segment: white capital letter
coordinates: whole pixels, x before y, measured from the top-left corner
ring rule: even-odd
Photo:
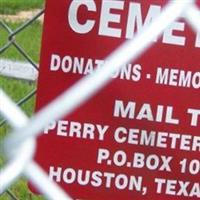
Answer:
[[[94,26],[95,22],[94,20],[85,20],[87,21],[83,24],[80,24],[78,21],[78,11],[80,7],[81,6],[83,5],[87,7],[88,11],[96,11],[96,6],[94,1],[92,0],[80,0],[82,1],[73,0],[69,8],[68,15],[68,19],[70,27],[76,32],[82,34],[89,33],[87,32],[91,31]]]
[[[115,23],[119,23],[121,18],[119,14],[113,14],[111,13],[111,9],[120,9],[122,10],[124,6],[124,2],[122,1],[103,1],[102,3],[102,7],[100,20],[99,35],[102,35],[114,37],[121,37],[121,30],[116,28],[113,28],[109,27],[109,24],[110,22]]]

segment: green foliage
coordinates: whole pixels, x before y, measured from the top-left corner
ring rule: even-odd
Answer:
[[[1,77],[0,75],[0,88],[2,88],[11,98],[13,100],[16,102],[18,101],[27,94],[35,88],[35,83],[31,82],[23,81],[9,78]],[[23,200],[41,200],[45,198],[41,198],[43,197],[33,195],[29,190],[27,186],[27,181],[24,179],[19,179],[10,189],[15,195],[18,199]],[[35,98],[31,98],[30,100],[25,103],[22,107],[23,111],[27,114],[26,115],[30,117],[33,114],[34,110]],[[3,140],[10,130],[10,126],[9,128],[6,124],[1,127],[0,128],[0,140]],[[5,193],[1,196],[0,195],[0,200],[10,200],[9,194]],[[5,162],[3,158],[1,156],[0,159],[0,167],[2,167],[3,166]]]
[[[16,35],[16,41],[25,51],[35,62],[39,62],[40,49],[41,39],[42,26],[41,25],[39,22],[35,22],[30,26],[29,26],[21,32]],[[17,51],[16,47],[12,45],[11,47],[6,50],[3,54],[0,54],[0,58],[6,58],[14,60],[25,60],[23,56]],[[0,29],[0,48],[8,42],[8,33],[5,29],[1,28]],[[7,23],[8,26],[13,30],[15,30],[23,24],[21,23]]]
[[[2,77],[0,75],[0,88],[8,94],[12,100],[16,102],[18,101],[35,88],[35,83],[14,79]],[[32,98],[22,106],[22,108],[28,116],[31,116],[33,112],[34,104],[35,101],[34,98]]]
[[[20,33],[16,36],[16,40],[24,49],[33,60],[38,63],[39,61],[41,33],[42,26],[39,22],[35,22]],[[7,78],[0,76],[0,88],[4,90],[11,98],[13,101],[17,102],[35,88],[35,83],[31,82],[25,81],[9,78]],[[27,186],[27,181],[24,179],[19,179],[10,189],[18,199],[23,200],[43,200],[44,198],[32,194],[29,190]],[[25,60],[23,56],[21,56],[14,46],[13,46],[8,49],[2,54],[0,54],[0,59],[4,58],[15,60]],[[35,98],[32,98],[24,104],[23,104],[22,108],[25,113],[29,116],[33,114],[35,102]],[[0,27],[0,48],[8,41],[8,34],[5,30]],[[0,127],[0,140],[3,140],[8,133],[12,129],[6,124]],[[8,26],[14,30],[22,24],[19,23],[9,23]],[[0,200],[9,200],[11,199],[7,193],[0,196]],[[5,160],[0,155],[0,167],[4,166]],[[0,122],[2,120],[0,117]],[[22,0],[17,0],[20,1]]]
[[[22,10],[29,10],[38,8],[42,8],[44,0],[0,0],[0,13],[3,14],[14,14]]]
[[[40,62],[39,61],[41,38],[42,25],[38,22],[34,22],[20,33],[16,35],[15,40],[36,63]],[[17,102],[31,91],[36,87],[35,83],[31,82],[7,78],[0,76],[0,88],[4,90],[11,98],[13,101]],[[44,4],[44,0],[0,0],[0,14],[6,15],[9,14],[15,14],[19,12],[19,11],[36,9],[39,8],[43,8]],[[23,177],[9,188],[19,200],[43,200],[44,198],[34,195],[30,192],[27,186],[27,182]],[[12,44],[7,50],[0,54],[0,59],[8,59],[15,60],[26,61]],[[30,116],[34,113],[35,98],[33,97],[25,103],[24,103],[22,107],[23,111],[28,115],[26,116]],[[8,32],[0,25],[0,48],[5,45],[8,41]],[[2,141],[5,137],[11,130],[8,124],[4,124],[4,125],[0,127],[0,141]],[[6,23],[12,30],[15,30],[23,24],[17,21],[14,23]],[[4,195],[0,195],[0,200],[12,200],[7,193],[2,194]],[[0,154],[0,168],[5,164],[5,160]],[[0,123],[2,119],[0,116]]]
[[[10,189],[11,192],[14,193],[15,196],[20,200],[44,200],[44,198],[38,195],[38,196],[35,195],[30,192],[28,188],[27,181],[26,179],[22,178],[16,182]],[[6,191],[1,197],[0,195],[0,200],[11,200],[11,199]]]

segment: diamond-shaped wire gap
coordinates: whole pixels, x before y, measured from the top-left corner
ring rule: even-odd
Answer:
[[[36,70],[38,67],[36,63],[40,62],[39,61],[40,47],[41,39],[41,33],[42,27],[41,23],[37,22],[35,22],[31,25],[33,26],[26,27],[25,29],[21,29],[16,35],[12,35],[12,33],[8,36],[8,40],[11,41],[13,41],[12,43],[15,49],[19,52],[20,56],[16,57],[14,56],[13,58],[18,60],[22,60],[27,62],[30,63]],[[7,22],[7,25],[13,30],[17,30],[19,26],[20,27],[24,25],[22,22]],[[15,41],[12,39],[15,38]]]
[[[6,193],[9,197],[10,196],[11,199],[14,200],[19,200],[11,190],[7,190]]]
[[[15,60],[24,60],[24,56],[25,58],[28,56],[24,55],[26,56],[21,55],[21,52],[17,51],[13,46],[10,45],[12,44],[14,40],[13,40],[15,36],[11,38],[11,40],[6,44],[7,46],[2,50],[6,51],[4,53],[2,52],[0,56],[1,56],[1,60],[3,58],[11,58]],[[21,107],[26,107],[27,101],[31,99],[32,102],[33,100],[33,98],[32,98],[35,93],[35,89],[31,88],[32,89],[33,89],[32,91],[22,98],[22,96],[21,96],[16,100],[20,100],[17,103],[20,105],[26,104],[25,105]],[[12,189],[12,191],[7,190],[7,192],[3,195],[6,195],[8,198],[8,194],[12,199],[16,199],[14,194],[17,194],[17,191],[14,191],[19,189],[19,188],[17,189],[17,185],[15,184]],[[0,127],[1,136],[4,137],[10,128],[9,125],[5,124],[7,125],[2,126],[4,124],[4,120]],[[5,39],[6,40],[8,41],[8,33],[11,33],[12,35],[12,31],[9,26],[9,25],[5,24],[5,26],[1,26],[5,29],[6,34]],[[3,88],[4,86],[8,86],[6,87],[10,86],[6,84],[4,85],[3,77],[1,77],[0,80],[0,86]],[[10,81],[14,82],[15,81],[19,82],[20,81],[9,79],[8,82],[9,84],[10,82]],[[22,48],[19,45],[15,44],[14,44],[15,45],[20,49]],[[10,90],[13,91],[17,91],[18,86],[17,88]],[[26,192],[26,196],[28,195],[32,195],[28,192]],[[29,110],[30,107],[33,108],[33,106],[27,106]],[[13,25],[14,27],[15,23],[14,23],[10,25],[12,26]],[[10,88],[7,90],[5,87],[4,90],[8,91]],[[16,24],[17,27],[15,28],[18,28],[18,24]],[[20,181],[20,182],[25,183],[24,181]],[[15,85],[16,83],[14,84],[10,84],[11,85]],[[24,53],[25,54],[26,54],[25,50]],[[29,112],[32,113],[32,111]],[[28,191],[28,189],[25,190]],[[23,199],[23,197],[20,198]],[[26,198],[27,200],[27,197]]]
[[[4,77],[0,77],[0,87],[8,94],[9,94],[14,101],[17,102],[19,101],[23,110],[24,110],[27,115],[31,116],[34,110],[35,100],[34,93],[35,95],[35,83],[31,82],[30,83],[28,82],[15,79],[8,78]],[[1,140],[6,137],[9,132],[10,132],[11,128],[6,122],[3,118],[1,118],[0,131],[0,138]],[[0,158],[0,159],[2,166],[5,160],[2,158]]]
[[[5,44],[4,45],[1,49],[0,54],[0,59],[10,59],[15,61],[18,60],[25,61],[24,57],[19,53],[13,45],[12,45],[15,39],[15,37],[11,37],[13,38],[9,40],[9,35],[13,33],[12,28],[14,28],[18,25],[16,24],[11,22],[7,22],[1,21],[1,26],[2,28],[0,30],[0,45],[3,44],[1,45]],[[7,42],[4,42],[5,41]],[[8,47],[5,47],[6,46]]]
[[[0,87],[16,102],[20,101],[22,99],[27,96],[29,97],[25,99],[22,104],[23,104],[22,107],[26,114],[29,116],[32,114],[35,101],[34,98],[32,98],[35,88],[35,82],[29,82],[21,80],[19,80],[11,78],[4,77],[0,77]],[[27,101],[30,99],[30,100],[28,103]],[[30,94],[32,95],[29,95]]]
[[[11,200],[15,200],[32,199],[32,195],[29,191],[27,186],[27,182],[25,179],[21,179],[20,177],[19,181],[18,181],[11,187],[9,191],[8,190],[2,195],[7,198],[9,195],[9,197]],[[1,140],[6,137],[7,133],[10,132],[11,127],[6,123],[5,123],[0,126],[0,136]],[[25,103],[25,106],[28,102],[26,101],[30,100],[33,101],[33,98],[30,98],[34,95],[35,91],[35,90],[27,96],[26,99],[22,99],[19,97],[21,105],[23,103]],[[5,161],[3,158],[3,156],[0,156],[1,167],[2,166],[3,166],[5,162]],[[4,86],[7,86],[3,89],[9,91],[10,90],[11,93],[12,89],[13,88],[11,88],[6,85]],[[10,83],[10,80],[7,80],[8,83]],[[31,106],[31,110],[33,107],[34,106]],[[15,197],[17,198],[12,198]],[[6,77],[5,79],[7,79]],[[17,81],[16,79],[15,81]],[[8,89],[6,88],[8,87]],[[32,111],[31,112],[32,114]]]
[[[19,106],[21,106],[28,101],[33,97],[34,98],[33,96],[36,94],[36,89],[33,90],[24,97],[17,102],[16,104]],[[1,122],[0,120],[0,128],[4,123],[5,125],[6,120],[2,120]]]
[[[32,199],[32,195],[29,191],[27,186],[27,182],[26,179],[22,178],[21,178],[10,188],[12,189],[8,191],[8,189],[4,194],[4,195],[6,198],[9,194],[9,198],[13,199],[13,197],[15,197],[14,200]],[[1,166],[4,165],[5,161],[5,160],[1,162]],[[1,160],[2,153],[0,156],[0,162]],[[13,112],[11,112],[11,118]],[[19,119],[19,117],[15,118],[18,119]],[[1,126],[0,128],[2,128]],[[17,197],[19,198],[16,198]]]
[[[0,20],[0,54],[2,53],[12,45],[12,40],[8,41],[8,36],[9,38],[10,30],[8,26],[7,28],[7,25],[2,21],[4,20]]]
[[[24,24],[20,24],[19,29],[17,26],[15,30],[19,30],[12,35],[12,30],[7,25],[3,26],[2,26],[5,30],[11,34],[10,38],[9,36],[9,42],[8,39],[8,33],[5,38],[6,38],[7,43],[6,44],[3,48],[0,48],[2,50],[1,53],[6,50],[9,49],[9,51],[4,54],[1,54],[1,57],[4,58],[8,57],[9,58],[11,57],[15,59],[24,60],[24,58],[29,61],[32,65],[36,66],[34,62],[28,55],[25,50],[22,49],[24,48],[19,45],[21,44],[14,43],[15,35],[16,34],[20,33],[25,27],[26,29],[26,24],[23,23]],[[19,100],[17,103],[20,105],[26,104],[27,101],[30,100],[35,93],[35,89],[22,98],[19,98]],[[7,197],[8,195],[13,199],[17,199],[12,192],[12,191],[7,190]],[[18,52],[17,53],[13,53],[17,50],[11,46],[13,43],[16,48],[17,48]],[[2,78],[0,81],[1,88],[3,84]],[[4,126],[3,128],[7,129],[9,128]],[[34,18],[30,21],[34,21],[35,20]],[[30,24],[32,22],[29,22],[28,27]],[[13,56],[9,56],[9,54],[11,55],[15,55]],[[29,199],[33,199],[31,197],[31,195]],[[16,193],[14,190],[17,190],[15,189],[12,190]],[[1,126],[5,123],[3,122]],[[22,196],[21,199],[24,199]],[[26,193],[30,195],[32,194]],[[26,199],[28,199],[27,196]],[[13,25],[15,24],[14,22]],[[19,53],[20,51],[20,55]],[[16,188],[15,186],[14,188]],[[31,38],[32,40],[32,37]],[[10,83],[10,80],[9,81]],[[28,189],[27,190],[28,192]]]
[[[31,86],[29,92],[26,90],[23,91],[27,91],[24,94],[20,95],[22,89],[19,89],[19,91],[20,92],[16,92],[18,87],[17,85],[25,85],[21,83],[23,82],[18,80],[16,84],[16,80],[10,80],[8,85],[4,84],[4,82],[6,82],[4,78],[0,78],[0,86],[9,94],[11,94],[11,96],[15,102],[18,102],[18,104],[24,104],[29,98],[33,96],[33,92],[34,94],[36,92],[32,90],[35,88],[35,84],[31,83],[30,83],[27,85]],[[34,28],[24,35],[25,34],[18,34],[18,42],[21,43],[26,43],[27,45],[28,50],[31,45],[30,46],[30,42],[31,40],[32,48],[32,52],[37,52],[40,47],[40,39],[36,40],[35,39],[33,40],[30,32],[37,32],[34,25]],[[5,58],[15,60],[25,60],[24,56],[18,50],[12,46],[13,47],[8,48],[3,54],[0,54],[1,61],[2,66],[4,63],[3,62]],[[12,34],[12,30],[10,29],[14,29],[17,30],[19,26],[23,26],[25,24],[18,22],[14,23],[5,23],[5,26],[10,33],[11,34]],[[15,71],[20,71],[20,65],[17,69],[13,63],[13,66],[7,66],[9,67],[13,67]],[[12,88],[14,89],[8,89],[9,85],[10,85],[17,86]],[[40,37],[41,35],[41,31],[38,31],[37,37]],[[14,97],[13,98],[12,93],[16,94],[17,93],[18,95],[18,97]],[[38,61],[39,53],[35,56],[35,60],[36,58]],[[14,45],[16,45],[19,47],[21,47],[17,44]],[[24,82],[26,86],[27,84],[28,83],[26,83]],[[31,69],[31,64],[30,67]]]
[[[13,37],[17,37],[17,41],[13,43],[14,45],[17,49],[24,57],[27,61],[31,63],[36,69],[38,68],[35,62],[37,63],[39,62],[40,46],[41,42],[42,22],[37,21],[38,18],[43,15],[44,11],[45,10],[42,10],[39,12],[29,20],[21,24],[10,34],[9,39],[10,40],[12,40]],[[27,42],[27,41],[19,39],[20,37],[24,38],[24,39],[28,37],[32,39]],[[34,44],[38,44],[37,48],[36,46],[35,48]],[[31,57],[29,56],[30,54],[31,56]]]

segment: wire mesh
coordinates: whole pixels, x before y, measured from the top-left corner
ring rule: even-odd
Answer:
[[[5,30],[8,34],[7,37],[7,41],[4,45],[0,47],[0,54],[2,54],[7,51],[7,50],[13,46],[15,47],[20,54],[24,57],[26,61],[30,63],[32,67],[38,71],[38,66],[33,60],[31,57],[21,45],[16,42],[16,36],[22,32],[27,28],[30,26],[38,19],[43,15],[44,15],[44,9],[40,11],[34,16],[30,19],[22,23],[17,29],[13,30],[9,27],[8,23],[2,19],[0,21],[0,28]],[[22,106],[32,98],[33,98],[36,92],[36,88],[35,88],[29,92],[24,96],[21,97],[19,101],[15,102],[17,106]],[[3,195],[3,194],[7,196],[11,199],[15,200],[19,200],[19,199],[14,193],[11,189],[6,189],[3,193],[1,190],[1,184],[0,187],[0,194]],[[0,127],[1,127],[8,122],[7,121],[5,118],[0,121]]]
[[[106,58],[107,62],[101,69],[81,80],[44,108],[29,119],[18,106],[22,105],[28,101],[34,96],[36,89],[34,89],[24,96],[20,101],[16,102],[11,101],[4,91],[0,89],[0,100],[1,104],[0,108],[0,112],[4,119],[0,123],[0,127],[5,123],[10,124],[13,129],[12,133],[1,143],[0,153],[5,154],[8,160],[5,166],[1,169],[0,176],[0,194],[7,193],[11,199],[18,199],[9,188],[15,180],[16,180],[22,175],[26,176],[32,184],[36,186],[41,193],[48,199],[58,199],[60,200],[71,199],[67,194],[54,183],[49,181],[48,178],[39,166],[32,158],[35,152],[36,136],[38,136],[43,128],[50,122],[60,118],[69,114],[78,106],[89,99],[94,94],[108,83],[109,79],[111,73],[122,66],[130,60],[134,60],[135,59],[151,46],[152,39],[161,34],[166,27],[175,20],[180,17],[184,17],[194,30],[200,32],[200,12],[193,0],[184,0],[180,2],[179,0],[174,0],[169,2],[169,3],[158,18],[131,40],[126,42]],[[12,46],[31,64],[34,69],[39,70],[37,65],[26,51],[16,40],[16,36],[21,32],[28,27],[44,13],[44,9],[32,18],[13,31],[7,24],[5,21],[1,20],[0,25],[8,34],[8,39],[6,43],[3,47],[0,47],[0,55]],[[20,152],[26,152],[25,155]],[[9,149],[11,145],[13,149]]]

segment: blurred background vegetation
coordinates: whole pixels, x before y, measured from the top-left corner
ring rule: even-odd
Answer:
[[[22,21],[15,18],[15,16],[18,16],[21,11],[26,11],[32,12],[36,9],[42,9],[44,6],[44,0],[0,0],[0,21],[6,23],[11,30],[15,30],[22,25],[26,21]],[[36,21],[21,32],[16,36],[16,41],[36,63],[39,63],[40,48],[41,42],[42,22]],[[0,76],[0,88],[4,90],[15,102],[17,102],[26,95],[33,90],[36,86],[35,82],[21,80]],[[28,189],[26,180],[22,178],[15,183],[9,190],[20,200],[41,200],[45,198],[43,198],[32,194]],[[7,59],[15,61],[22,61],[26,62],[23,56],[18,52],[14,46],[12,46],[0,54],[0,59]],[[24,104],[23,104],[22,108],[27,115],[30,116],[34,113],[35,98],[33,97]],[[9,34],[0,24],[0,49],[7,43]],[[5,124],[0,127],[0,140],[2,140],[8,133],[10,129],[9,125]],[[4,194],[0,196],[0,200],[13,200],[8,193],[4,193]],[[5,161],[1,155],[0,160],[0,168],[4,165]],[[2,118],[0,118],[0,123],[2,122]],[[14,20],[11,20],[13,15]],[[22,15],[26,15],[26,12],[25,13]]]
[[[15,14],[20,11],[25,10],[29,10],[37,8],[41,8],[43,5],[44,0],[1,0],[0,3],[0,13],[3,14]]]

